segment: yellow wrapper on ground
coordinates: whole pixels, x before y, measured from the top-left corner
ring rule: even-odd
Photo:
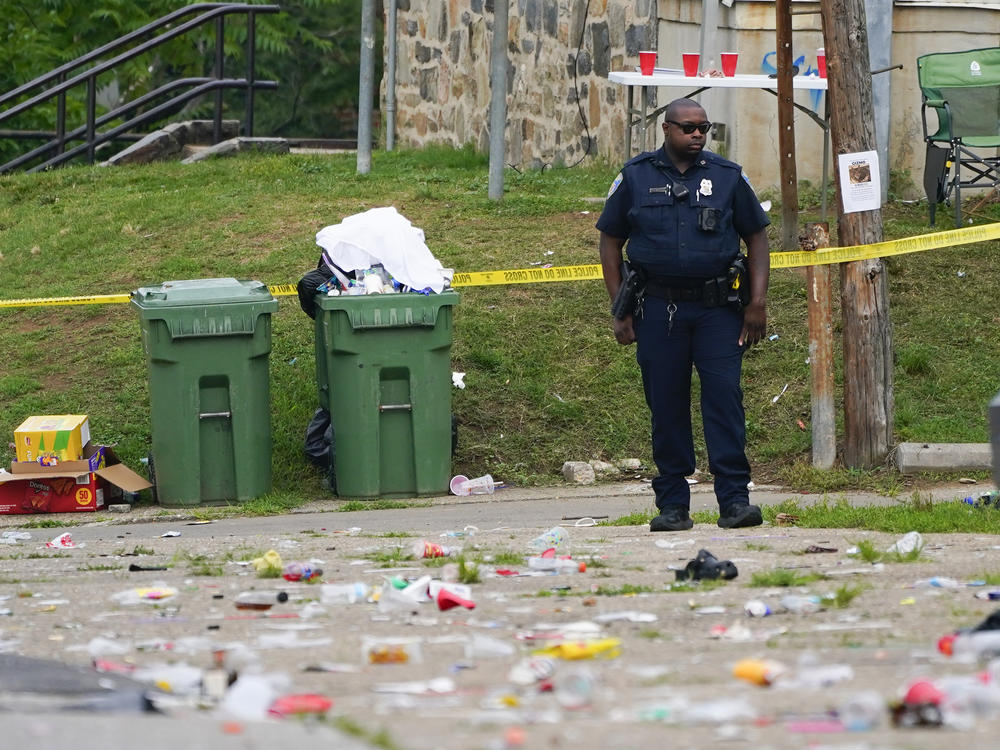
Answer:
[[[596,658],[617,658],[620,654],[621,639],[616,638],[607,638],[581,641],[565,641],[533,652],[533,655],[573,660]]]
[[[257,573],[258,577],[267,578],[279,577],[283,569],[283,563],[279,553],[272,549],[267,552],[261,557],[253,559],[252,563]]]

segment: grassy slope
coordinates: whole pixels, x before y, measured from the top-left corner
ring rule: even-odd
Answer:
[[[486,161],[470,152],[431,151],[377,154],[371,175],[358,176],[353,156],[242,157],[187,166],[168,164],[136,168],[83,168],[0,178],[0,299],[123,292],[172,279],[226,276],[292,284],[317,261],[314,232],[353,213],[390,203],[425,232],[429,247],[445,265],[468,271],[524,267],[539,262],[566,265],[596,262],[596,214],[615,169],[602,166],[507,175],[508,194],[499,205],[486,200]],[[563,460],[636,456],[648,461],[648,424],[632,348],[619,348],[610,334],[606,294],[598,281],[464,289],[455,317],[453,368],[467,372],[465,391],[454,391],[454,409],[462,425],[455,473],[492,474],[513,482],[555,480]],[[1000,243],[981,244],[888,259],[896,354],[897,437],[901,440],[985,441],[985,407],[997,389],[998,313],[992,303]],[[8,435],[27,414],[89,412],[96,439],[119,444],[119,453],[134,467],[149,447],[148,395],[136,313],[126,305],[0,309],[0,435]],[[809,378],[805,288],[800,270],[777,270],[772,275],[770,331],[779,337],[752,350],[745,361],[745,387],[750,450],[758,482],[777,478],[817,489],[874,481],[847,471],[818,477],[808,467]],[[271,362],[275,489],[299,497],[321,496],[320,479],[301,459],[302,433],[316,403],[311,325],[293,298],[283,298],[274,320]],[[885,210],[887,238],[926,232],[926,208],[895,203]],[[1000,212],[990,205],[976,219],[996,220]],[[8,462],[13,453],[0,447],[0,461]],[[699,436],[699,466],[707,464]],[[787,382],[788,389],[775,404],[772,400]]]

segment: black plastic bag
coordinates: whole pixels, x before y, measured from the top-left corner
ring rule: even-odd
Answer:
[[[318,287],[328,281],[330,276],[325,270],[315,269],[306,273],[299,281],[297,285],[298,296],[301,308],[310,318],[315,319],[315,307],[314,298],[317,293]]]

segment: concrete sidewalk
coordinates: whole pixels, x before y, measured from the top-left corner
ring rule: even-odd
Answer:
[[[613,520],[632,514],[653,514],[654,496],[648,480],[605,484],[499,489],[492,495],[457,497],[452,495],[399,501],[406,507],[378,510],[341,510],[351,501],[334,498],[311,501],[286,514],[262,517],[222,515],[203,525],[185,525],[185,536],[216,536],[224,529],[233,534],[259,533],[265,529],[274,533],[293,532],[307,528],[344,529],[357,527],[373,533],[406,530],[417,533],[447,529],[461,530],[470,525],[480,529],[548,527],[557,524],[571,525],[581,519]],[[134,525],[129,534],[132,539],[152,538],[181,523],[188,524],[211,517],[214,508],[169,509],[156,506],[139,506],[126,513],[53,514],[44,518],[74,524],[73,537],[81,540],[106,538],[122,525]],[[754,487],[750,501],[765,507],[792,500],[801,505],[844,500],[855,506],[892,505],[909,499],[909,494],[891,497],[869,492],[801,493],[775,486]],[[982,482],[974,485],[948,484],[920,492],[922,497],[938,501],[949,501],[988,491],[994,486]],[[707,483],[692,485],[691,511],[718,510],[712,485]],[[40,516],[0,516],[0,528],[11,528],[36,520]]]

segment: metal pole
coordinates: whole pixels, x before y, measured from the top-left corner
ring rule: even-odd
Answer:
[[[782,201],[782,219],[781,248],[787,252],[797,248],[798,222],[797,170],[795,158],[794,101],[792,62],[792,43],[791,0],[777,0],[775,7],[777,52],[776,57],[778,82],[777,91],[778,97],[779,157]]]
[[[96,76],[92,75],[87,79],[86,118],[86,124],[87,154],[88,164],[93,164],[95,159],[96,116]]]
[[[508,0],[494,0],[494,24],[491,51],[491,71],[490,76],[491,96],[490,119],[490,147],[488,197],[492,200],[501,200],[503,193],[503,173],[505,157],[505,131],[506,117],[508,22],[509,14]]]
[[[829,264],[808,266],[807,271],[809,354],[811,381],[812,446],[812,463],[815,468],[824,470],[832,468],[836,458],[836,419],[834,403],[833,338],[831,280],[831,268]],[[829,247],[829,228],[826,222],[806,224],[802,242],[802,249],[808,251]]]
[[[371,168],[372,131],[374,72],[374,46],[375,0],[362,0],[359,96],[357,142],[357,173],[368,174]]]
[[[215,60],[213,70],[213,76],[217,82],[224,77],[224,16],[220,15],[216,20]],[[222,88],[217,88],[214,97],[213,138],[213,145],[222,141],[222,124],[223,92]]]
[[[254,132],[255,54],[255,12],[249,11],[247,19],[247,65],[246,76],[247,84],[245,98],[245,133],[247,137],[252,137]]]
[[[394,148],[395,136],[395,110],[396,94],[395,90],[397,55],[397,46],[396,42],[397,30],[397,0],[388,0],[388,15],[386,33],[387,50],[386,91],[385,113],[386,117],[386,150],[391,152]]]

